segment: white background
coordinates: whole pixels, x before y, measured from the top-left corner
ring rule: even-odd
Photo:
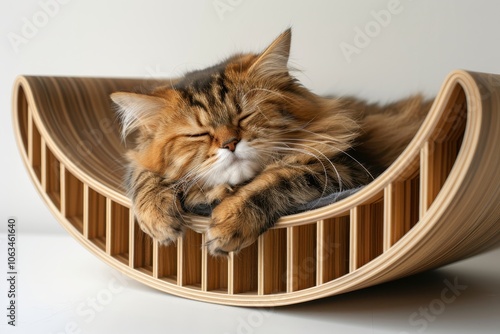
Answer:
[[[343,94],[356,95],[372,101],[390,101],[419,91],[429,96],[435,95],[448,72],[458,68],[500,74],[499,12],[500,4],[494,1],[420,1],[400,0],[391,16],[378,24],[376,18],[382,10],[387,10],[395,0],[353,1],[178,0],[174,1],[64,0],[34,0],[14,1],[0,0],[0,171],[0,227],[1,273],[5,272],[5,232],[7,217],[14,216],[18,219],[19,272],[19,326],[14,330],[6,326],[4,311],[0,312],[1,332],[32,333],[139,333],[258,333],[275,332],[410,333],[464,333],[477,332],[492,333],[500,327],[500,268],[497,251],[436,271],[366,290],[302,305],[264,311],[205,304],[169,296],[123,278],[91,255],[64,232],[37,194],[20,159],[13,133],[11,115],[11,87],[16,76],[21,74],[42,75],[164,77],[181,75],[184,71],[210,65],[235,52],[260,50],[289,26],[293,27],[291,64],[301,70],[297,75],[304,85],[320,94]],[[445,287],[444,281],[457,280],[468,287],[455,301],[426,323],[409,321],[412,314],[431,305]],[[114,292],[109,301],[92,316],[78,314],[89,310],[87,303],[93,298],[109,296],[110,286]],[[2,277],[0,287],[0,310],[4,310],[6,285]],[[346,56],[341,47],[348,44],[357,48],[357,53]],[[371,37],[362,39],[357,31],[366,29]]]

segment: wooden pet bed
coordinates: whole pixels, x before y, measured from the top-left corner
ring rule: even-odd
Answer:
[[[171,294],[213,303],[248,306],[276,306],[297,303],[356,290],[440,266],[470,256],[486,249],[499,240],[500,230],[500,76],[460,71],[449,74],[436,99],[429,115],[410,145],[390,168],[373,182],[355,194],[334,204],[299,214],[283,217],[274,228],[261,236],[255,244],[228,258],[212,258],[203,246],[208,219],[189,215],[194,227],[173,246],[162,247],[141,231],[135,221],[122,185],[125,146],[120,137],[120,127],[112,110],[109,95],[112,91],[127,90],[152,84],[153,80],[22,76],[15,81],[13,97],[13,118],[19,150],[35,186],[59,222],[82,245],[114,268],[140,282]]]

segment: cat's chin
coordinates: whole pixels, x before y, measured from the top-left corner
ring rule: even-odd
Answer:
[[[247,141],[243,140],[238,143],[234,153],[226,149],[220,149],[218,153],[218,157],[217,161],[210,170],[205,181],[205,185],[211,187],[223,184],[237,185],[248,181],[261,171],[262,167],[259,156],[256,149],[252,148]]]

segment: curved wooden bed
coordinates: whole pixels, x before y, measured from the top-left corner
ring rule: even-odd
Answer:
[[[161,246],[140,230],[131,212],[122,184],[125,162],[122,156],[126,148],[120,137],[119,125],[112,110],[109,93],[151,85],[153,80],[22,76],[15,81],[13,99],[13,118],[19,150],[36,188],[62,226],[87,249],[116,269],[136,280],[155,288],[175,295],[215,303],[248,306],[276,306],[297,303],[363,288],[440,266],[470,256],[486,249],[499,240],[500,224],[500,76],[460,71],[449,74],[436,99],[429,115],[410,145],[387,171],[359,192],[334,204],[299,214],[283,217],[275,227],[260,237],[255,244],[226,259],[211,257],[203,246],[207,219],[199,216],[188,216],[195,227],[173,246]]]

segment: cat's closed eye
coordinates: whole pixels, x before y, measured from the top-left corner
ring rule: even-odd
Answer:
[[[197,133],[188,135],[188,137],[193,138],[208,136],[210,136],[210,133],[208,132],[200,132],[202,133]]]
[[[253,113],[249,113],[245,115],[243,115],[243,116],[239,118],[238,123],[238,125],[239,127],[244,126],[243,122],[248,123],[244,121],[248,121],[251,116],[253,116]]]

